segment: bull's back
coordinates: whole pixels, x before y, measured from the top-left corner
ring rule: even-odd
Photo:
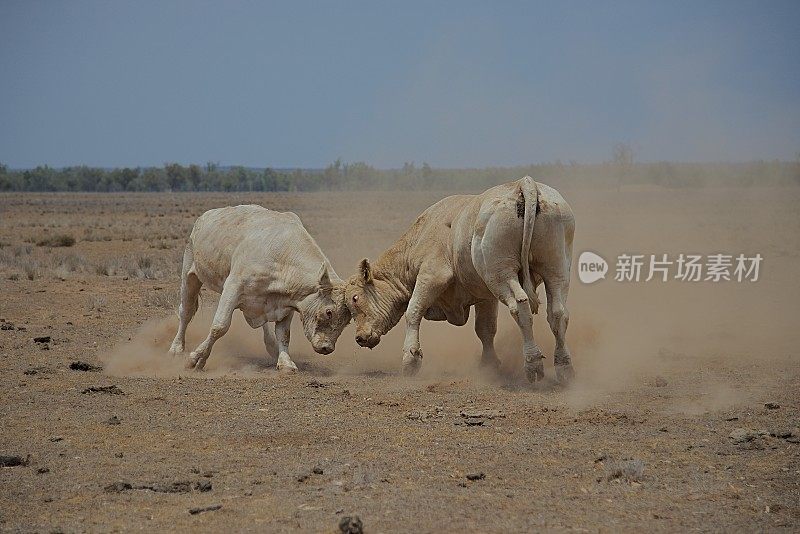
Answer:
[[[269,243],[274,237],[283,235],[301,225],[295,214],[278,212],[254,205],[242,205],[209,210],[199,217],[192,230],[189,241],[194,261],[193,270],[204,284],[217,291],[221,290],[222,284],[231,271],[232,262],[244,251],[269,249]],[[264,242],[260,246],[252,243]]]

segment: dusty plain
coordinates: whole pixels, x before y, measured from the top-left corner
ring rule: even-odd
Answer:
[[[165,353],[174,334],[180,257],[193,220],[208,208],[249,202],[298,214],[343,278],[350,275],[361,257],[375,258],[430,204],[446,192],[130,194],[1,194],[0,207],[0,456],[19,456],[24,465],[0,468],[0,530],[13,532],[188,531],[337,532],[341,517],[359,515],[367,532],[674,531],[798,531],[800,527],[800,388],[798,257],[800,253],[800,188],[602,189],[560,187],[577,215],[575,253],[590,249],[612,261],[620,253],[759,253],[764,257],[758,282],[615,282],[613,277],[585,286],[573,274],[568,335],[578,377],[568,388],[553,384],[552,339],[542,311],[535,319],[537,336],[547,355],[548,381],[530,386],[523,377],[519,337],[502,307],[497,345],[504,363],[499,375],[478,368],[479,343],[471,328],[424,322],[420,333],[426,358],[417,378],[400,375],[402,321],[373,351],[356,347],[350,325],[331,356],[315,355],[297,327],[293,332],[292,353],[300,373],[280,374],[265,355],[259,330],[251,330],[237,311],[231,332],[216,345],[204,373],[190,372]],[[217,296],[203,290],[200,313],[190,327],[186,345],[195,346],[205,334]],[[52,247],[44,242],[64,234],[76,239],[74,246]],[[103,370],[72,370],[73,362],[85,362]]]

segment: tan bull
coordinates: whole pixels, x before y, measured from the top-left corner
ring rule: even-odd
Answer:
[[[371,348],[405,315],[406,331],[403,353],[403,368],[406,374],[415,374],[422,362],[419,332],[421,319],[444,320],[459,327],[467,323],[471,305],[476,309],[475,330],[483,346],[482,363],[496,366],[499,362],[493,344],[497,328],[497,301],[507,306],[522,334],[525,371],[529,380],[534,381],[544,376],[542,351],[534,341],[532,315],[538,311],[537,285],[543,281],[547,296],[547,318],[556,340],[554,359],[558,381],[567,382],[574,374],[565,338],[569,318],[566,304],[569,288],[574,228],[574,216],[568,204],[555,189],[527,178],[496,186],[479,195],[456,195],[445,198],[428,208],[400,238],[372,264],[366,259],[361,261],[359,272],[348,280],[345,292],[348,305],[356,324],[356,340],[359,345]]]

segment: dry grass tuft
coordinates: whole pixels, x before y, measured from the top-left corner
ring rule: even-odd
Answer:
[[[69,247],[74,246],[76,242],[75,238],[67,234],[59,234],[54,236],[48,237],[41,239],[36,242],[37,246],[56,247]]]
[[[145,306],[154,307],[172,310],[177,310],[178,306],[178,294],[172,291],[158,290],[153,290],[145,293],[143,297],[143,302]]]
[[[101,295],[94,294],[89,296],[88,309],[90,311],[95,311],[100,312],[105,308],[107,301],[105,297]]]

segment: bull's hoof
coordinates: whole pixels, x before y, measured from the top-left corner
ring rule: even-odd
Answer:
[[[176,345],[173,344],[170,348],[168,352],[170,356],[174,357],[183,355],[185,353],[185,349],[184,346]]]
[[[422,363],[422,354],[421,350],[418,350],[405,353],[403,359],[403,374],[406,376],[413,376],[417,374]]]
[[[287,357],[280,357],[277,362],[276,369],[281,372],[291,373],[299,371],[296,365],[292,360]]]
[[[202,355],[192,352],[186,364],[186,369],[193,369],[197,371],[202,371],[205,365],[207,358],[202,357]]]
[[[526,376],[529,382],[534,383],[544,379],[544,367],[542,361],[537,362],[539,363],[525,363],[525,370]]]
[[[488,369],[494,371],[500,370],[501,362],[496,355],[482,355],[480,362],[480,367],[483,369]]]
[[[570,383],[574,379],[575,375],[575,371],[571,364],[564,365],[559,365],[555,366],[556,374],[556,379],[559,384],[566,385]]]
[[[544,373],[543,354],[539,348],[535,347],[534,353],[525,356],[525,363],[524,367],[527,378],[529,382],[534,383],[537,381],[544,379]]]

